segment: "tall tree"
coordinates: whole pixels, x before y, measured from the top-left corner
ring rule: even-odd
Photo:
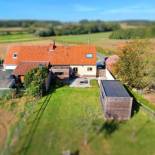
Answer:
[[[148,63],[146,55],[147,47],[148,42],[142,41],[134,41],[126,44],[126,46],[124,46],[121,53],[120,58],[118,65],[118,77],[125,83],[129,86],[133,88],[140,89],[142,89],[146,87],[148,83],[148,73],[149,75],[148,68]]]

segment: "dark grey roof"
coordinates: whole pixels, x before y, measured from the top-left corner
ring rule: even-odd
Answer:
[[[114,80],[102,80],[101,83],[104,89],[106,96],[111,97],[130,97],[130,96],[127,91],[121,83],[120,81]]]

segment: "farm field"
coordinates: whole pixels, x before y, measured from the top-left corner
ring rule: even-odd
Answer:
[[[46,37],[38,37],[32,34],[25,33],[19,34],[21,33],[14,34],[4,35],[0,35],[0,43],[4,43],[17,42],[30,41],[34,41],[40,39],[40,40],[49,39],[53,39],[59,42],[70,43],[85,43],[87,44],[88,42],[93,43],[95,43],[99,41],[100,40],[108,39],[108,38],[111,33],[112,32],[108,32],[104,33],[99,33],[79,35],[72,35],[62,36]]]
[[[155,123],[153,119],[149,116],[143,112],[141,110],[132,117],[132,119],[127,122],[122,123],[110,122],[109,123],[104,121],[101,106],[99,100],[99,91],[96,81],[93,82],[93,87],[85,89],[77,88],[62,87],[57,89],[51,94],[41,100],[36,107],[36,111],[30,118],[23,129],[22,134],[20,139],[13,148],[14,154],[35,155],[35,154],[40,155],[48,154],[59,155],[65,152],[70,152],[74,155],[125,155],[138,155],[136,154],[145,155],[154,155],[155,153],[154,145],[155,141]],[[39,116],[37,112],[39,112],[41,107],[45,100],[48,101],[45,107],[43,107],[43,113]]]
[[[1,34],[0,39],[0,55],[2,55],[2,53],[6,52],[6,48],[10,45],[15,44],[47,44],[53,41],[54,39],[57,43],[66,44],[64,45],[75,44],[88,44],[88,43],[96,45],[98,47],[99,47],[108,52],[112,51],[113,53],[117,52],[119,47],[123,44],[127,42],[129,40],[121,40],[109,39],[109,34],[110,36],[111,32],[108,32],[104,33],[96,33],[92,34],[76,35],[57,36],[51,37],[38,37],[34,35],[25,33],[26,34],[15,34],[2,36]],[[155,44],[155,39],[150,39],[151,45],[152,43],[150,52],[154,54],[155,54],[155,49],[154,42]]]
[[[37,37],[31,34],[25,33],[20,33],[22,34],[18,33],[16,34],[2,35],[0,35],[0,43],[6,43],[17,42],[30,41],[37,40],[40,38],[38,37]]]
[[[12,45],[19,44],[38,44],[48,44],[52,42],[54,41],[52,40],[56,40],[57,43],[64,44],[77,44],[82,43],[87,44],[90,37],[90,43],[95,45],[99,42],[101,42],[108,39],[108,35],[109,37],[110,33],[94,33],[96,34],[84,35],[78,35],[62,36],[48,37],[40,38],[30,34],[15,34],[3,36],[0,36],[0,57],[4,58],[8,47]]]

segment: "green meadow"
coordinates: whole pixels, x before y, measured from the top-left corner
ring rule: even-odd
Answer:
[[[96,81],[93,82],[93,87],[84,89],[80,88],[70,88],[66,86],[57,89],[52,93],[40,100],[36,106],[34,114],[30,116],[27,122],[23,128],[20,138],[16,143],[13,149],[12,154],[29,155],[59,155],[64,153],[69,152],[73,155],[139,155],[155,155],[154,143],[155,145],[155,122],[152,118],[142,111],[140,110],[128,121],[119,123],[117,122],[106,122],[103,117],[102,108],[99,99],[99,89]]]

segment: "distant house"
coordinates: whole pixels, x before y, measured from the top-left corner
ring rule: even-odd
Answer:
[[[115,80],[102,80],[100,86],[100,98],[102,106],[103,106],[104,114],[105,119],[112,119],[123,120],[127,120],[131,117],[132,103],[133,99],[128,93],[124,87],[119,81]]]
[[[79,77],[96,77],[96,50],[95,46],[86,45],[68,46],[56,46],[55,44],[52,44],[48,45],[44,45],[40,46],[36,45],[22,45],[14,46],[10,47],[8,51],[3,65],[5,70],[14,70],[13,73],[18,76],[23,76],[29,71],[33,68],[35,68],[40,65],[44,65],[49,66],[50,71],[54,72],[56,75],[63,79],[68,77],[72,75]]]

